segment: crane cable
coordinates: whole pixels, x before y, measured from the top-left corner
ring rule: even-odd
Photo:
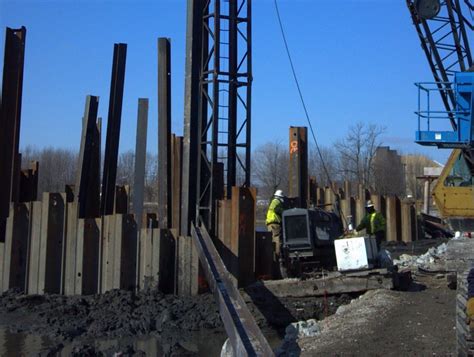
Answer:
[[[301,103],[303,107],[307,122],[316,147],[317,152],[322,164],[323,169],[326,175],[331,189],[337,198],[337,193],[335,190],[325,162],[322,155],[318,142],[314,133],[313,127],[311,122],[301,89],[299,83],[298,76],[297,78],[295,67],[293,63],[281,18],[278,5],[277,0],[274,0],[274,4],[281,33],[285,47],[286,51],[290,64],[294,80],[297,88]],[[347,227],[347,221],[339,205],[337,208],[341,217],[345,222]]]

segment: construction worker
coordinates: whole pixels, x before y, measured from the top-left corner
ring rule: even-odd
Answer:
[[[385,239],[386,223],[384,218],[382,214],[376,211],[373,203],[369,200],[366,204],[366,214],[360,223],[356,228],[356,232],[365,229],[367,234],[375,236],[378,251],[380,250],[381,242]]]
[[[281,265],[280,259],[281,237],[282,211],[284,210],[285,196],[282,190],[276,190],[272,199],[269,206],[266,217],[266,223],[268,231],[272,232],[273,252],[273,261],[275,267]]]

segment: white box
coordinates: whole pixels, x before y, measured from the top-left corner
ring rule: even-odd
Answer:
[[[373,267],[378,253],[377,250],[375,238],[361,237],[354,237],[356,238],[339,239],[334,241],[338,271],[365,269],[369,269]]]

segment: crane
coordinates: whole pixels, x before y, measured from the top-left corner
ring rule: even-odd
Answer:
[[[471,0],[406,0],[411,17],[434,79],[433,83],[424,82],[416,84],[418,88],[418,128],[415,141],[420,145],[435,146],[441,149],[454,149],[451,154],[433,190],[433,197],[442,216],[448,219],[453,229],[474,231],[474,225],[474,70],[468,36],[474,28],[471,21],[474,8]],[[436,98],[440,98],[442,109],[436,107]],[[449,123],[447,128],[439,129],[439,123]],[[434,96],[432,92],[439,92],[439,97]]]

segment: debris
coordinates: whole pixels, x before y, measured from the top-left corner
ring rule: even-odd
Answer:
[[[443,243],[437,247],[432,247],[425,253],[421,255],[416,256],[405,254],[400,255],[399,259],[395,259],[393,263],[401,267],[405,267],[413,269],[421,268],[429,270],[436,270],[435,268],[439,266],[446,258],[447,247],[446,243]]]

